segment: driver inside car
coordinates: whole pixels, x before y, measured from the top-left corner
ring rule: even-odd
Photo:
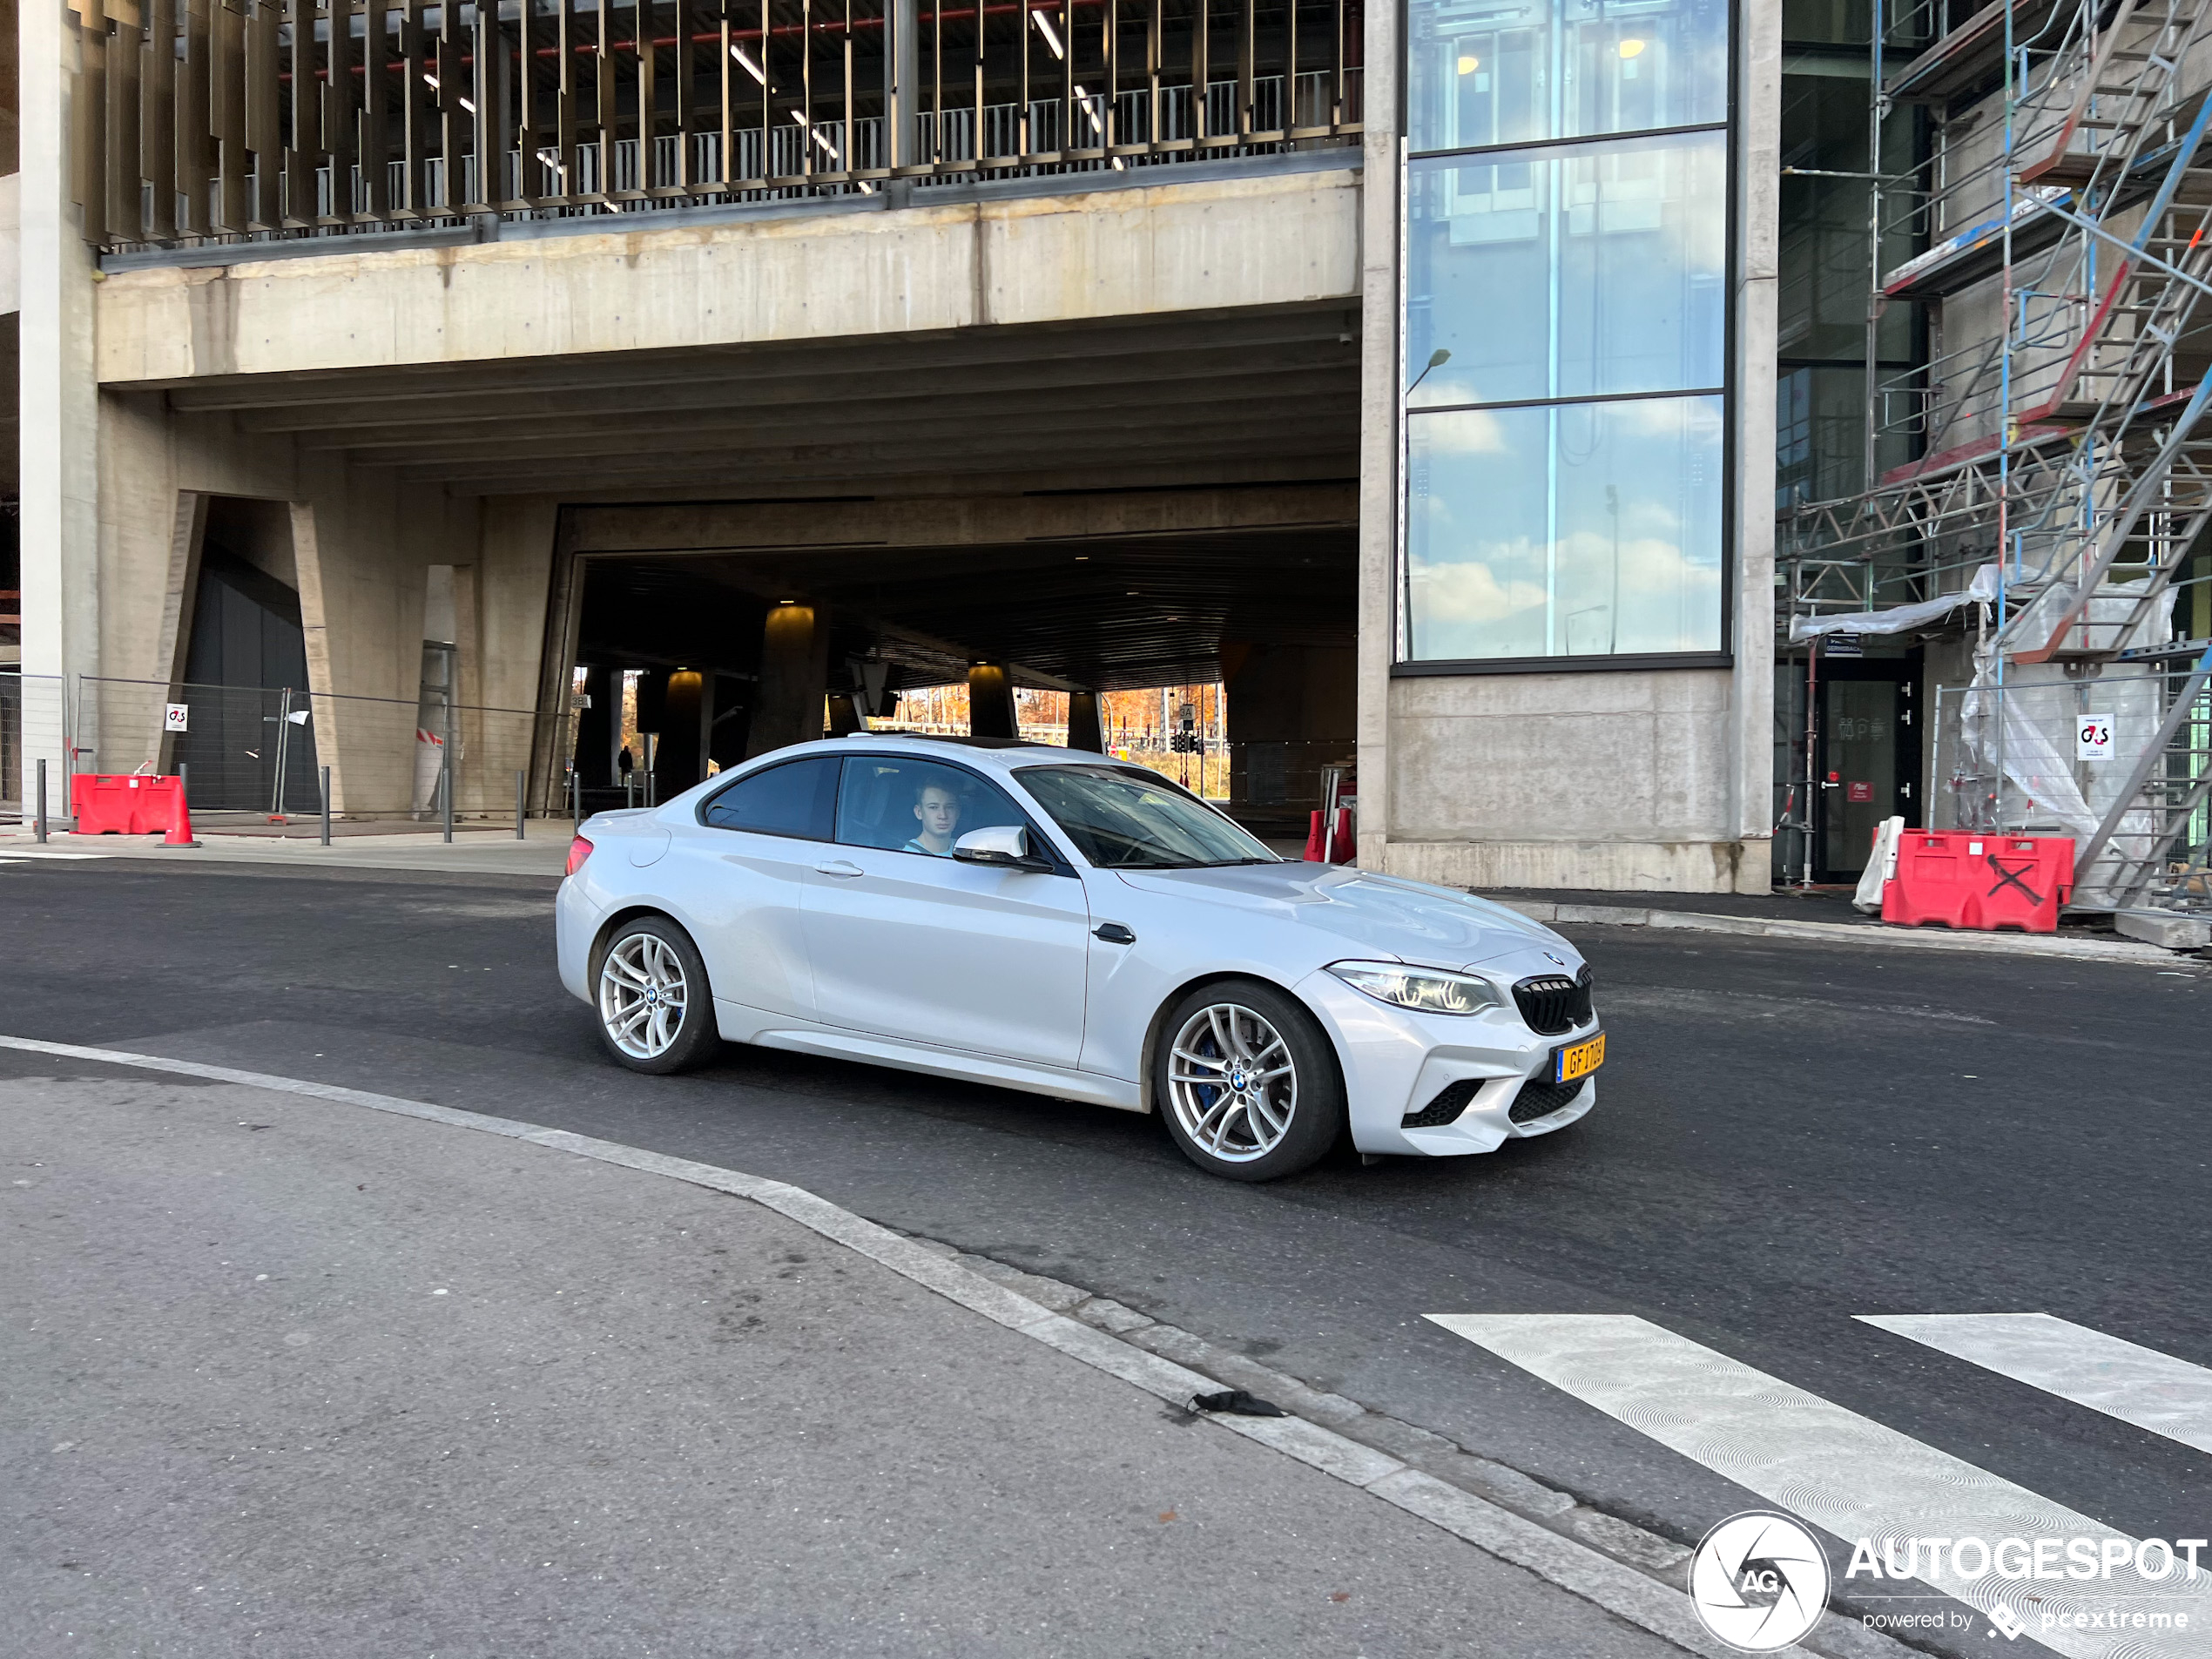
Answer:
[[[918,789],[913,813],[921,824],[920,833],[905,843],[901,851],[945,857],[952,856],[954,838],[962,813],[959,798],[942,784],[927,784]]]

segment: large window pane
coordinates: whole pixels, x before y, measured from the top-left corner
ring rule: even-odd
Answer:
[[[1726,119],[1728,12],[1725,0],[1410,0],[1408,10],[1409,141],[1413,152],[1718,122]]]
[[[1712,132],[1411,165],[1408,181],[1406,361],[1413,374],[1441,347],[1451,359],[1423,378],[1412,401],[1418,407],[1716,388],[1723,383],[1725,328],[1726,133]]]
[[[1722,648],[1722,398],[1706,396],[1419,414],[1410,417],[1407,520],[1409,658],[1415,661],[1720,651]]]

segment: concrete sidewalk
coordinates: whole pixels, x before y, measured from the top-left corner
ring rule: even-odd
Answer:
[[[199,847],[166,847],[158,837],[83,836],[56,830],[44,846],[36,843],[32,832],[12,825],[0,826],[0,859],[64,856],[123,859],[186,866],[202,864],[255,865],[298,870],[354,869],[560,876],[575,829],[569,819],[529,819],[526,840],[515,838],[511,823],[501,827],[457,828],[451,844],[436,830],[334,836],[332,846],[323,846],[315,834],[282,836],[196,829]]]
[[[0,1052],[11,1337],[0,1353],[3,1591],[22,1649],[44,1653],[591,1655],[630,1653],[1645,1656],[1678,1649],[1401,1510],[956,1305],[757,1204],[549,1148],[294,1095]]]

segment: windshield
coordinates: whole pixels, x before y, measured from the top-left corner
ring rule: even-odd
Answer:
[[[1167,868],[1280,861],[1264,845],[1189,793],[1149,771],[1105,765],[1026,767],[1018,773],[1020,781],[1094,866],[1108,868]]]

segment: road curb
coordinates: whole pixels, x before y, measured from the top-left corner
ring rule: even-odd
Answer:
[[[1873,922],[1860,924],[1804,921],[1641,907],[1497,900],[1498,903],[1534,921],[1551,925],[1595,924],[1741,935],[1797,939],[1898,948],[2161,966],[2200,960],[2191,954],[2132,941],[1900,927]]]
[[[1044,1300],[969,1267],[957,1253],[883,1227],[802,1188],[734,1170],[528,1123],[362,1090],[164,1056],[0,1035],[0,1049],[162,1072],[318,1099],[484,1133],[675,1180],[756,1203],[958,1305],[1179,1408],[1226,1379],[1207,1375],[1100,1326],[1166,1330],[1114,1303],[1102,1303],[1099,1324],[1087,1323],[1052,1306],[1083,1293],[1054,1281],[1038,1279]],[[1434,1476],[1375,1447],[1295,1413],[1275,1419],[1209,1415],[1203,1420],[1360,1489],[1703,1659],[1731,1659],[1737,1653],[1707,1633],[1680,1588],[1571,1535]],[[1826,1615],[1813,1642],[1777,1651],[1821,1659],[1905,1659],[1907,1646],[1839,1618]]]

